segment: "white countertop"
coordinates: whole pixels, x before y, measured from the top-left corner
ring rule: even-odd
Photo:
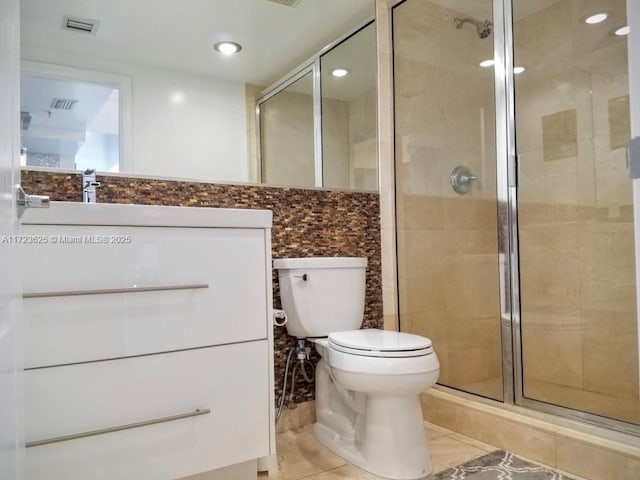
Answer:
[[[270,228],[272,224],[272,212],[268,210],[220,208],[163,206],[156,206],[96,203],[90,204],[78,202],[50,202],[50,209],[32,209],[25,212],[22,218],[21,224],[100,225],[147,226],[155,226],[241,228]]]

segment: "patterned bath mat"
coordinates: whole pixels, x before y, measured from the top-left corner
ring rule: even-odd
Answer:
[[[486,455],[430,476],[428,480],[573,480],[572,478],[546,468],[521,459],[506,451],[499,450]]]

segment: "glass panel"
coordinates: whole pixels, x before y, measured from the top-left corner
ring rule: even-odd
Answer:
[[[503,398],[502,359],[497,230],[494,76],[492,67],[480,67],[481,61],[493,59],[492,14],[491,1],[436,0],[407,0],[393,10],[395,103],[396,185],[400,330],[430,337],[441,362],[439,383],[498,400]],[[452,188],[451,175],[456,167],[465,167],[457,170],[459,194]]]
[[[321,57],[322,124],[323,142],[323,186],[330,188],[347,188],[377,191],[376,122],[376,50],[375,27],[371,24],[346,40]]]
[[[571,0],[537,2],[514,0],[514,31],[515,65],[524,67],[525,71],[515,76],[517,147],[521,160],[521,186],[519,190],[519,223],[521,284],[523,391],[525,397],[633,423],[639,423],[637,326],[635,289],[632,185],[625,172],[625,145],[629,138],[629,105],[626,38],[618,29],[626,25],[624,0],[609,0],[600,3]],[[598,13],[606,13],[604,20],[595,24],[589,17]]]
[[[119,172],[119,91],[111,86],[70,80],[63,80],[27,75],[21,77],[21,101],[22,149],[21,162],[23,166],[31,166],[73,169],[95,169],[106,172]]]
[[[272,97],[260,104],[262,182],[273,185],[315,186],[314,135],[313,84],[312,76],[310,72]]]

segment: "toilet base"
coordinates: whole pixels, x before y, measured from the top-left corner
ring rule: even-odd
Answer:
[[[427,446],[422,413],[417,394],[409,397],[375,396],[368,395],[366,403],[366,414],[357,414],[353,425],[353,435],[342,435],[328,425],[320,422],[314,424],[314,434],[322,444],[351,463],[375,475],[395,480],[416,480],[425,478],[432,470]],[[324,418],[321,414],[317,418]]]

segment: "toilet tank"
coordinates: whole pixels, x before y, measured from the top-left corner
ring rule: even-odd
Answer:
[[[327,336],[331,332],[360,329],[363,319],[365,295],[365,283],[367,259],[358,257],[311,257],[309,258],[290,258],[273,260],[274,268],[278,270],[282,308],[286,312],[288,319],[286,327],[289,334],[299,338]]]

